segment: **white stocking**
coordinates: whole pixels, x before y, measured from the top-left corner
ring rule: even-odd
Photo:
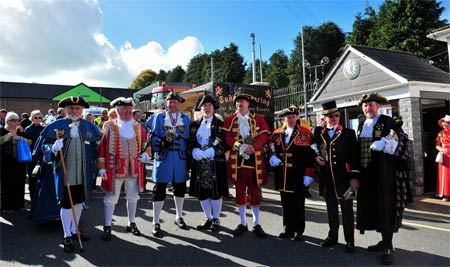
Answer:
[[[204,212],[205,217],[209,220],[211,220],[211,199],[208,198],[208,199],[200,201],[201,206]]]
[[[162,201],[153,201],[153,224],[159,224],[160,213],[164,204],[164,200]]]
[[[212,200],[213,217],[213,218],[218,219],[219,219],[221,210],[222,208],[222,198],[216,200]]]
[[[183,216],[182,215],[184,201],[184,197],[180,197],[174,196],[174,200],[176,209],[176,219],[178,219]]]

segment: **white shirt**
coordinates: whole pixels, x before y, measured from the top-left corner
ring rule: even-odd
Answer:
[[[294,127],[289,128],[289,127],[285,129],[285,142],[286,144],[289,143],[291,137],[294,130]]]
[[[119,128],[119,135],[127,139],[135,138],[136,136],[134,129],[134,122],[136,122],[132,119],[128,121],[120,120],[122,119],[117,119]]]

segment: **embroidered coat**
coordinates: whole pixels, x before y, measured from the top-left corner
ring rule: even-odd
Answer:
[[[254,168],[256,173],[257,183],[259,187],[263,186],[267,181],[267,176],[263,157],[264,153],[263,149],[269,138],[270,130],[262,115],[250,112],[249,118],[250,136],[255,139],[252,145],[254,147],[255,153],[251,155],[250,160],[245,160],[239,155],[239,151],[233,149],[235,142],[244,143],[243,139],[239,132],[238,113],[235,113],[226,118],[223,128],[226,132],[225,137],[227,145],[231,148],[230,153],[230,157],[228,163],[228,171],[227,175],[229,181],[237,181],[237,175],[238,167],[247,167]]]
[[[109,192],[114,192],[113,186],[114,186],[113,180],[116,178],[125,178],[138,177],[139,181],[139,189],[141,193],[145,185],[145,181],[144,172],[145,164],[139,163],[137,159],[141,153],[146,150],[147,138],[146,131],[139,122],[134,121],[133,127],[135,132],[136,146],[132,152],[128,151],[122,151],[119,132],[118,118],[110,121],[105,126],[103,136],[99,146],[98,159],[99,169],[106,169],[106,179],[102,180],[102,188]],[[125,155],[134,155],[134,157],[130,157]]]
[[[359,179],[360,157],[359,158],[360,152],[355,131],[338,125],[333,136],[330,139],[327,128],[322,128],[315,137],[314,143],[316,143],[321,155],[326,161],[325,166],[320,166],[319,177],[319,192],[322,197],[324,197],[327,186],[327,182],[331,182],[334,184],[330,187],[334,188],[334,193],[337,199],[341,199],[344,194],[349,187],[351,179]]]
[[[72,139],[70,133],[70,129],[69,125],[73,122],[68,118],[64,118],[52,122],[44,128],[35,144],[35,149],[33,153],[38,157],[43,159],[43,162],[53,165],[54,170],[55,186],[57,198],[63,198],[64,176],[62,165],[60,160],[59,153],[55,156],[51,151],[52,146],[56,140],[56,130],[59,134],[59,138],[64,138],[63,154],[66,159],[67,150]],[[100,131],[96,125],[82,118],[78,127],[79,131],[79,135],[83,144],[81,154],[83,159],[82,166],[79,166],[82,170],[84,188],[86,200],[89,200],[89,194],[93,187],[92,171],[96,149],[96,143],[100,138]]]
[[[187,171],[187,139],[189,138],[190,120],[188,116],[178,110],[178,117],[174,125],[168,124],[168,121],[170,123],[168,112],[164,111],[153,115],[151,119],[149,119],[148,124],[152,132],[151,139],[151,147],[154,158],[152,177],[152,181],[160,183],[179,183],[187,181],[189,179]],[[172,140],[168,141],[168,134],[173,136]]]
[[[312,132],[308,129],[298,124],[296,124],[288,143],[285,142],[286,134],[285,135],[286,125],[284,125],[274,131],[271,137],[271,146],[273,154],[282,161],[280,165],[274,168],[274,173],[275,189],[279,191],[288,192],[294,192],[304,190],[303,176],[308,176],[312,177],[314,172],[314,152],[310,147],[313,140]]]

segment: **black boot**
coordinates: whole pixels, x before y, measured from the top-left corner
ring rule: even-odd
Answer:
[[[64,251],[68,253],[73,253],[75,250],[75,248],[72,242],[72,238],[70,237],[65,237],[63,241]]]

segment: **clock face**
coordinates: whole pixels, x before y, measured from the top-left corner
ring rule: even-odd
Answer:
[[[349,79],[354,79],[359,75],[360,71],[360,66],[359,62],[355,59],[350,59],[346,61],[343,66],[343,72],[345,77]]]

